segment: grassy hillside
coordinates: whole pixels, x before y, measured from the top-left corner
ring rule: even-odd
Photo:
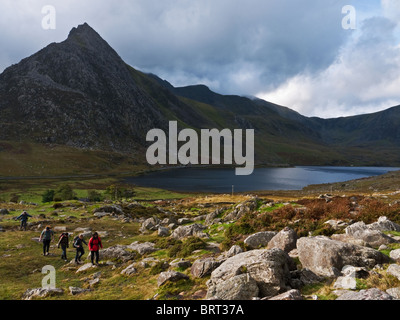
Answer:
[[[199,219],[189,221],[204,224],[204,216],[218,209],[222,210],[218,217],[222,218],[237,205],[253,199],[253,195],[238,194],[234,195],[189,194],[175,193],[156,189],[136,188],[136,194],[133,198],[116,201],[86,203],[75,201],[41,203],[39,198],[42,191],[55,186],[47,183],[21,193],[22,201],[36,200],[39,205],[0,202],[0,208],[9,210],[10,214],[0,216],[0,225],[3,230],[0,239],[0,280],[0,300],[20,300],[27,289],[40,287],[43,276],[40,269],[47,264],[56,268],[56,287],[64,290],[63,294],[46,298],[48,300],[119,300],[123,299],[146,300],[199,300],[205,297],[209,276],[202,278],[193,277],[189,268],[169,266],[169,270],[173,270],[186,274],[190,278],[157,286],[158,275],[166,269],[166,265],[182,258],[192,263],[200,258],[215,257],[235,244],[247,250],[243,242],[248,235],[265,230],[279,230],[288,225],[300,236],[315,235],[330,235],[343,232],[330,228],[325,222],[331,219],[355,220],[371,223],[384,214],[393,221],[399,223],[398,211],[400,195],[389,192],[371,197],[352,194],[334,198],[329,203],[309,191],[259,194],[255,210],[250,211],[235,222],[224,222],[208,225],[206,231],[209,235],[208,239],[189,238],[181,241],[161,237],[151,231],[144,233],[139,231],[141,224],[139,218],[156,217],[163,219],[170,210],[179,218]],[[116,259],[102,259],[100,265],[77,274],[79,266],[60,259],[61,251],[52,243],[49,256],[42,256],[42,245],[35,240],[45,225],[50,225],[54,228],[63,228],[76,235],[76,228],[88,228],[102,233],[104,249],[117,245],[128,245],[136,241],[154,243],[159,250],[141,255],[137,253],[133,261],[126,262]],[[315,294],[321,299],[335,299],[333,284],[329,279],[318,284],[302,288],[302,294],[309,299]],[[384,269],[379,276],[373,276],[358,283],[358,289],[373,287],[386,288],[400,285],[399,281],[386,275]],[[93,215],[95,209],[112,203],[120,206],[133,218],[128,222],[113,216],[98,218]],[[27,231],[18,231],[19,223],[13,219],[23,210],[27,210],[33,217]],[[398,173],[374,180],[382,182],[380,187],[393,190],[398,180]],[[76,181],[69,181],[77,194],[84,195],[88,186]],[[120,273],[134,261],[137,273],[129,276]],[[91,290],[78,295],[69,294],[69,287],[77,287]],[[352,213],[354,200],[361,205],[356,216]],[[68,259],[73,260],[75,252],[71,246],[67,251]],[[398,248],[399,244],[391,244],[385,252]],[[105,192],[100,186],[105,181],[99,181],[97,192]],[[90,284],[96,277],[100,279],[97,284]]]

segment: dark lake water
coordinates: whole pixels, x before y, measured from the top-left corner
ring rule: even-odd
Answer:
[[[313,184],[317,184],[339,182],[379,175],[392,171],[400,170],[400,168],[384,167],[303,167],[283,168],[256,168],[251,176],[235,176],[235,169],[186,168],[174,169],[154,172],[140,176],[125,179],[127,182],[141,186],[162,188],[163,189],[179,191],[199,191],[221,193],[231,193],[233,184],[235,192],[255,191],[266,190],[299,190],[308,185]]]

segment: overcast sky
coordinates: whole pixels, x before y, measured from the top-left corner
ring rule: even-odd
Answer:
[[[256,96],[272,102],[286,106],[308,116],[335,117],[374,112],[400,104],[400,0],[123,0],[0,0],[0,72],[51,43],[65,40],[70,30],[86,21],[114,48],[127,63],[140,70],[154,73],[176,86],[205,84],[218,93]],[[42,21],[46,16],[41,9],[46,5],[52,5],[56,11],[56,28],[48,30],[42,28]],[[355,29],[343,29],[343,22],[353,23],[341,9],[349,4],[355,8]]]

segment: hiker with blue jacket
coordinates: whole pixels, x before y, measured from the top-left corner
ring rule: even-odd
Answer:
[[[43,239],[43,254],[44,256],[49,255],[49,250],[51,241],[54,240],[54,233],[51,229],[50,226],[46,226],[46,227],[42,232],[40,236],[39,241],[42,241]]]
[[[24,211],[15,219],[20,220],[21,220],[20,229],[20,230],[24,229],[26,232],[28,218],[33,216],[29,215],[26,211]]]

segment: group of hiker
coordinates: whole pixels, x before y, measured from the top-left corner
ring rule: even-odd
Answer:
[[[97,232],[95,231],[87,244],[82,233],[73,239],[73,246],[76,250],[75,263],[77,264],[81,263],[81,258],[85,252],[83,244],[84,244],[88,247],[91,254],[91,260],[92,264],[98,265],[99,261],[99,251],[103,246],[100,238]],[[54,239],[54,232],[50,226],[46,226],[46,227],[41,233],[38,241],[43,242],[43,255],[45,256],[49,255],[50,244]],[[69,248],[69,234],[66,232],[62,232],[58,239],[57,247],[62,249],[61,259],[67,262],[67,248]],[[17,220],[21,220],[20,230],[26,230],[28,218],[33,216],[31,216],[25,210],[21,215],[16,218]]]

